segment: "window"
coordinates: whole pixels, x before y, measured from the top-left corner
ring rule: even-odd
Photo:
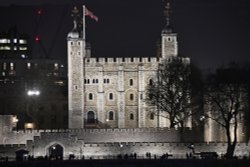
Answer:
[[[78,42],[78,45],[80,45],[80,42]]]
[[[133,86],[133,79],[130,79],[129,81],[129,85],[132,86]]]
[[[91,93],[89,93],[88,98],[89,96],[89,100],[93,100],[93,94]]]
[[[134,94],[130,94],[130,100],[134,100]]]
[[[7,68],[7,63],[4,62],[3,65],[3,70],[6,70]]]
[[[113,93],[109,93],[109,99],[112,100],[113,100]]]
[[[92,82],[95,83],[95,79],[93,79]]]
[[[153,85],[153,80],[151,79],[149,79],[149,85]]]
[[[58,63],[54,63],[54,70],[58,70],[59,68],[59,64]]]
[[[134,120],[134,114],[132,112],[130,115],[130,120]]]
[[[98,83],[98,79],[96,79],[95,82]]]
[[[78,88],[77,84],[76,86],[75,84],[74,89],[77,90]]]
[[[154,120],[154,113],[151,113],[150,115],[150,119],[153,120]]]
[[[114,120],[114,115],[113,111],[110,111],[109,113],[108,120]]]
[[[73,45],[73,42],[70,42],[71,45]]]
[[[108,79],[104,79],[104,83],[108,83],[107,84],[111,81]]]
[[[14,70],[14,63],[11,62],[10,65],[10,70]]]

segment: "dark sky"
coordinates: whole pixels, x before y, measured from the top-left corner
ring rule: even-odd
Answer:
[[[66,60],[66,39],[67,33],[73,28],[72,19],[70,16],[70,11],[75,4],[80,7],[84,4],[99,17],[99,21],[97,22],[87,18],[87,40],[92,44],[92,52],[94,56],[102,57],[106,56],[115,57],[129,56],[138,57],[154,56],[156,51],[156,43],[160,38],[160,33],[164,23],[162,0],[76,0],[0,0],[0,18],[1,20],[0,31],[6,31],[10,27],[16,25],[19,31],[33,36],[37,34],[41,36],[42,42],[44,49],[38,44],[33,45],[33,50],[35,55],[39,55],[43,54],[44,50],[49,53],[50,57]],[[191,57],[193,62],[203,68],[210,68],[217,67],[232,61],[245,62],[250,60],[249,50],[250,46],[250,0],[172,0],[173,15],[172,20],[172,24],[174,31],[178,33],[179,45],[179,52],[181,55]],[[43,9],[43,14],[39,22],[35,11],[38,9]]]

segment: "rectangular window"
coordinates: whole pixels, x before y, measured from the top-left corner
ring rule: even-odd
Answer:
[[[10,70],[14,70],[14,63],[11,62],[10,65]]]
[[[7,68],[7,63],[4,62],[3,65],[3,70],[6,70]]]
[[[27,69],[31,69],[31,63],[27,63]]]

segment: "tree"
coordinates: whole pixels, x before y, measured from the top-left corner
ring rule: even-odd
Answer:
[[[190,117],[191,114],[190,109],[190,66],[189,62],[185,62],[183,58],[173,57],[171,59],[165,60],[161,65],[160,63],[158,72],[157,79],[150,84],[147,89],[147,94],[146,103],[150,106],[155,106],[153,113],[158,116],[162,116],[167,118],[170,122],[170,127],[172,128],[177,126],[183,128]]]
[[[246,88],[244,82],[240,77],[239,73],[235,70],[231,69],[221,69],[214,75],[209,77],[209,81],[206,83],[204,94],[205,92],[205,103],[208,107],[208,111],[205,111],[205,117],[213,120],[220,126],[224,128],[226,134],[227,146],[226,154],[226,158],[230,159],[233,158],[234,153],[237,142],[237,134],[240,116],[241,112],[242,114],[246,108],[247,100],[247,93]]]

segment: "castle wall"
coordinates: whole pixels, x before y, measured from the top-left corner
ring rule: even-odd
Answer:
[[[96,158],[100,159],[107,158],[117,158],[118,154],[123,156],[126,154],[130,155],[136,153],[138,158],[146,158],[146,153],[150,152],[153,158],[155,154],[158,159],[162,155],[167,153],[173,155],[173,158],[186,158],[186,153],[190,153],[191,151],[188,147],[191,143],[164,143],[166,142],[158,143],[136,142],[122,143],[118,142],[98,143],[85,143],[81,141],[74,141],[73,138],[70,140],[65,140],[67,137],[64,138],[62,133],[61,135],[61,139],[57,141],[50,140],[47,136],[46,142],[44,140],[44,144],[40,143],[39,144],[35,142],[31,142],[27,145],[0,145],[0,149],[3,155],[7,155],[11,158],[15,158],[15,151],[21,149],[25,149],[29,151],[32,156],[34,153],[34,157],[43,156],[48,155],[48,148],[55,144],[59,144],[63,147],[63,151],[64,159],[68,159],[69,155],[74,154],[78,160],[84,155],[85,158]],[[225,154],[226,150],[226,143],[197,143],[194,145],[196,153],[205,152],[216,152],[220,156]],[[235,155],[241,157],[245,156],[249,157],[250,148],[249,144],[244,143],[240,143],[236,146]],[[198,154],[195,156],[199,157]]]

